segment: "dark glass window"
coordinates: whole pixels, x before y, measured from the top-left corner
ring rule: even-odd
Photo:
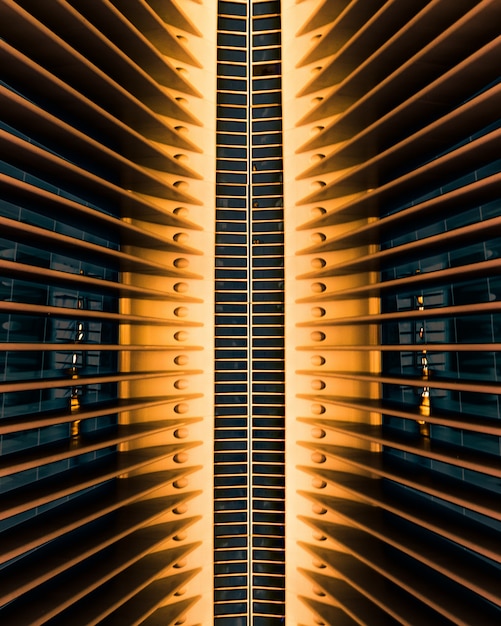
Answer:
[[[217,63],[217,74],[220,76],[226,76],[245,77],[247,74],[247,70],[245,65],[234,64],[224,63]]]
[[[280,16],[276,15],[277,16],[273,16],[262,18],[253,18],[253,27],[255,31],[264,30],[275,30],[280,29]]]
[[[218,48],[217,57],[218,61],[226,61],[240,63],[245,63],[247,57],[246,50],[237,49],[231,48]]]
[[[234,93],[218,92],[217,97],[217,103],[224,105],[226,104],[231,105],[238,105],[245,106],[247,103],[247,95],[244,93]]]
[[[280,75],[281,71],[281,63],[277,63],[255,64],[253,65],[252,72],[254,77],[262,77]]]
[[[217,40],[219,46],[225,46],[239,48],[245,48],[247,39],[245,35],[238,35],[227,33],[218,33]]]
[[[247,84],[246,80],[235,77],[233,78],[217,78],[217,87],[219,91],[245,92],[247,88]]]
[[[238,173],[240,174],[234,173],[223,172],[218,175],[218,180],[223,183],[233,183],[246,184],[247,180],[247,174]]]
[[[225,17],[220,16],[218,19],[218,29],[223,30],[229,31],[233,31],[246,32],[246,20],[237,18]]]
[[[276,14],[280,13],[280,4],[279,0],[271,0],[273,1],[259,2],[254,1],[252,5],[253,9],[252,13],[255,16],[261,15]]]
[[[247,115],[247,111],[245,108],[235,107],[225,107],[219,106],[217,109],[217,118],[242,119],[246,119]]]
[[[272,48],[262,48],[254,50],[253,53],[252,58],[254,62],[265,61],[280,60],[281,56],[281,51],[279,47],[274,47]]]
[[[218,120],[217,125],[217,130],[220,131],[235,133],[245,133],[247,129],[247,122],[243,121]],[[218,138],[222,135],[218,134]]]
[[[253,35],[253,46],[257,47],[264,46],[273,46],[280,45],[281,41],[281,36],[280,32],[274,32],[270,33],[256,35]]]
[[[252,104],[257,106],[270,104],[273,105],[279,104],[281,101],[280,94],[279,90],[274,92],[262,92],[254,93],[252,97]]]
[[[219,157],[228,158],[245,159],[247,155],[247,150],[248,149],[244,148],[217,147],[217,156]]]
[[[277,131],[282,130],[282,123],[281,119],[277,118],[277,119],[264,120],[258,121],[254,121],[252,125],[253,129],[253,132],[262,132]]]
[[[241,16],[247,16],[247,6],[245,3],[229,2],[222,0],[220,0],[218,4],[218,13],[221,14]]]

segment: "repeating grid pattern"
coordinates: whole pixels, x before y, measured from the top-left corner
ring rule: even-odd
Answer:
[[[218,43],[218,70],[216,240],[216,332],[215,553],[215,623],[237,625],[281,624],[284,611],[284,371],[283,307],[284,280],[281,106],[280,22],[278,2],[219,2]]]
[[[139,36],[136,26],[154,25],[172,45],[173,56],[190,60],[160,17],[137,2],[128,3],[123,14],[110,2],[42,2],[7,0],[0,5],[0,111],[0,571],[0,621],[4,624],[56,624],[137,623],[151,617],[156,607],[164,605],[152,622],[170,623],[196,601],[194,595],[175,595],[197,572],[182,563],[197,543],[181,539],[195,518],[181,514],[194,493],[183,482],[194,467],[184,459],[193,442],[181,441],[192,419],[182,415],[189,400],[199,395],[185,390],[182,381],[195,370],[184,365],[195,345],[180,347],[174,335],[202,324],[177,318],[197,300],[176,287],[198,276],[185,267],[197,251],[174,239],[174,233],[196,227],[177,213],[180,204],[200,203],[172,183],[196,175],[169,154],[194,149],[166,119],[181,125],[196,121],[153,76],[165,76],[185,95],[194,91],[148,38]],[[126,339],[145,335],[159,336],[155,343]],[[181,18],[173,8],[170,19]]]
[[[492,24],[501,17],[499,2],[433,2],[410,6],[395,2],[380,3],[377,11],[350,1],[324,23],[319,12],[310,19],[309,29],[324,28],[303,63],[317,63],[316,75],[300,93],[319,96],[316,107],[299,122],[317,125],[318,134],[298,150],[319,152],[319,163],[302,174],[316,183],[318,188],[299,203],[316,207],[316,218],[303,221],[301,228],[313,232],[318,242],[301,251],[312,264],[300,279],[309,280],[316,294],[299,302],[312,305],[310,319],[301,323],[316,344],[300,347],[312,352],[313,369],[300,371],[317,391],[301,396],[310,403],[311,440],[303,443],[311,452],[311,466],[302,468],[315,476],[306,498],[313,502],[312,514],[302,519],[315,530],[314,540],[302,544],[315,561],[303,574],[315,584],[315,592],[304,600],[323,624],[354,615],[363,622],[456,624],[497,623],[501,615],[501,599],[498,582],[501,571],[499,487],[501,444],[499,397],[499,266],[500,247],[499,154],[501,92],[496,57],[500,51],[499,30]],[[332,75],[337,77],[331,93],[323,91]],[[380,367],[366,357],[379,352]],[[338,31],[345,43],[336,50]]]
[[[501,5],[498,0],[229,0],[0,0],[0,622],[6,625],[100,624],[278,626],[285,622],[285,368],[288,373],[288,490],[287,619],[291,626],[362,624],[468,626],[501,622],[500,373],[501,162],[499,158],[501,87],[499,76]],[[216,186],[215,310],[205,289],[212,272],[213,140],[217,141]],[[287,310],[292,351],[284,355],[284,272],[297,298]],[[217,11],[217,133],[213,133],[214,41]],[[211,450],[213,361],[215,365],[215,454]],[[215,314],[215,361],[202,350],[210,345]],[[283,176],[290,210],[284,232]],[[287,123],[282,129],[282,63]],[[190,270],[203,253],[203,277]],[[284,235],[292,253],[284,270]],[[186,244],[187,236],[201,243],[201,250]],[[190,293],[197,284],[205,301]],[[283,167],[282,136],[288,148]]]

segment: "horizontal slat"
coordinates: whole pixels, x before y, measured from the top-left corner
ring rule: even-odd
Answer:
[[[439,213],[444,219],[457,214],[457,207],[459,203],[466,209],[496,200],[501,190],[501,173],[496,173],[458,188],[451,191],[446,191],[438,196],[418,203],[376,221],[372,221],[339,235],[337,239],[338,245],[337,249],[344,249],[378,242],[382,239],[387,238],[391,232],[399,228],[406,229],[417,226],[430,217]],[[320,228],[336,223],[339,218],[337,209],[299,226],[297,230],[303,230],[311,228]]]
[[[22,596],[29,591],[46,582],[113,545],[126,537],[130,539],[133,534],[151,523],[156,519],[166,513],[166,503],[165,498],[155,498],[150,500],[130,505],[117,515],[113,523],[100,532],[99,536],[92,535],[81,538],[77,541],[64,546],[64,550],[55,552],[50,544],[40,547],[34,559],[31,554],[8,566],[8,577],[3,581],[0,599],[2,605]],[[169,539],[174,535],[194,523],[199,518],[182,518],[162,524],[165,539]],[[175,504],[176,506],[193,494],[179,494],[179,499]],[[168,504],[171,508],[174,500],[170,500]]]
[[[164,606],[158,609],[150,616],[141,623],[145,626],[164,626],[167,624],[175,624],[179,616],[184,616],[190,607],[200,600],[200,596],[183,600]],[[200,623],[195,626],[202,626]],[[107,626],[111,626],[112,622],[111,623]]]
[[[363,315],[330,319],[313,320],[306,322],[301,322],[296,325],[299,327],[322,327],[367,324],[379,324],[392,321],[421,320],[475,315],[490,314],[498,313],[501,309],[499,302],[481,302],[480,303],[463,305],[428,308],[424,310],[414,310],[402,311],[391,313],[382,313],[370,315]],[[318,302],[315,298],[305,298],[300,302]],[[426,344],[422,346],[425,348]]]
[[[30,390],[62,388],[80,386],[139,380],[147,380],[166,377],[188,375],[201,374],[203,370],[187,370],[183,371],[173,370],[160,370],[156,371],[151,371],[119,372],[114,374],[104,375],[84,375],[72,376],[68,378],[43,378],[35,380],[29,380],[10,382],[0,382],[0,393],[17,392]]]
[[[463,13],[470,6],[471,2],[456,3],[453,7],[445,0],[433,0],[424,6],[399,2],[392,0],[385,3],[377,13],[358,31],[348,40],[341,50],[341,54],[359,55],[355,70],[350,66],[351,72],[346,76],[345,87],[349,84],[353,93],[361,96],[376,80],[375,76],[386,76],[403,59],[409,58],[415,51],[423,48],[423,41],[429,42],[436,34],[441,32]],[[337,51],[331,49],[333,45],[337,50],[342,43],[336,35],[335,24],[320,39],[317,44],[306,58],[312,63],[314,58],[322,58]],[[329,114],[332,106],[336,106],[335,99],[331,98],[301,120],[303,124],[311,123]],[[374,41],[378,41],[378,45],[374,45]]]
[[[455,247],[470,246],[480,242],[489,245],[489,241],[501,227],[501,217],[496,217],[459,228],[450,230],[428,237],[390,248],[373,252],[367,255],[362,255],[355,259],[347,261],[299,276],[298,279],[317,279],[323,277],[343,275],[360,272],[375,271],[403,263],[417,262],[425,257],[443,252],[445,246],[452,251]],[[320,246],[300,252],[301,254],[320,253],[336,249],[338,244],[336,239],[332,239]],[[475,263],[461,266],[467,273]]]
[[[329,446],[329,457],[341,462],[348,468],[348,474],[340,471],[334,475],[330,469],[303,467],[302,470],[328,481],[336,479],[341,484],[344,479],[352,480],[353,476],[353,471],[388,480],[447,503],[452,504],[496,521],[501,521],[501,507],[497,498],[493,497],[493,492],[485,488],[470,484],[442,473],[437,473],[430,469],[426,469],[421,465],[418,469],[412,461],[406,461],[392,457],[383,459],[380,453],[344,446]],[[484,538],[486,553],[499,550],[497,542],[488,540],[486,535]],[[480,542],[476,542],[477,550]],[[322,421],[321,425],[328,428]]]
[[[499,50],[499,33],[494,25],[500,16],[497,0],[485,0],[479,3],[466,2],[474,8],[448,29],[439,32],[439,36],[424,46],[417,43],[417,52],[410,59],[399,57],[400,62],[391,74],[378,81],[379,76],[387,74],[387,64],[383,63],[378,68],[378,61],[384,59],[377,50],[366,64],[360,64],[353,74],[331,91],[315,112],[316,116],[340,114],[323,132],[302,146],[298,151],[304,151],[330,145],[349,138],[388,115],[395,109],[399,114],[401,106],[407,107],[410,102],[417,104],[412,120],[427,119],[426,112],[430,112],[434,115],[452,105],[461,103],[495,78],[492,65],[487,59],[493,60],[495,49]],[[429,25],[422,23],[418,29],[418,39],[421,43]],[[360,72],[362,79],[351,94],[352,80],[357,77],[359,67],[366,72]],[[460,45],[468,37],[468,46]],[[401,46],[405,46],[405,29]],[[310,118],[306,117],[299,123],[306,123]],[[384,135],[392,134],[387,128]],[[446,12],[450,14],[450,6]]]
[[[84,420],[114,414],[120,414],[124,412],[181,402],[201,397],[201,394],[189,394],[166,395],[157,397],[146,397],[142,398],[134,397],[103,403],[82,404],[79,408],[69,411],[54,411],[18,416],[13,419],[4,418],[0,422],[0,435],[18,433],[38,428],[44,428],[61,424],[69,424],[77,420]],[[166,424],[170,422],[179,423],[179,415],[174,417],[164,417]],[[198,421],[198,418],[184,418],[183,422]]]
[[[149,230],[145,230],[80,203],[68,199],[4,174],[0,173],[0,189],[4,200],[11,202],[39,212],[53,219],[62,219],[70,217],[75,226],[82,225],[89,227],[97,225],[101,232],[108,231],[118,237],[126,244],[176,251],[184,247]],[[153,212],[150,205],[142,203],[141,210],[143,219],[175,227],[201,230],[201,227],[180,218],[173,214],[155,208]],[[124,216],[129,215],[130,206],[125,203],[122,207]],[[136,196],[130,200],[139,201]],[[195,254],[202,254],[199,250]]]
[[[310,203],[319,203],[351,194],[365,192],[370,196],[372,202],[377,202],[381,204],[394,202],[396,197],[400,198],[403,203],[437,188],[437,179],[443,185],[459,178],[496,160],[500,156],[496,149],[501,137],[501,130],[495,130],[491,132],[441,156],[419,167],[415,167],[408,172],[382,184],[374,188],[370,180],[347,180],[343,183],[342,177],[331,182],[317,191],[298,201],[298,206]]]
[[[318,620],[328,624],[336,624],[336,626],[355,626],[360,623],[356,621],[349,616],[340,608],[338,604],[333,605],[318,601],[309,597],[298,596],[307,608],[308,607],[314,614],[318,616]],[[303,624],[298,624],[298,626],[306,626]]]
[[[393,376],[386,374],[380,374],[364,372],[324,371],[320,372],[313,370],[298,370],[298,374],[323,378],[327,379],[332,378],[343,380],[351,380],[380,383],[419,388],[426,386],[432,389],[441,389],[453,391],[460,391],[493,394],[497,394],[501,393],[501,389],[498,382],[494,380],[481,380],[477,381],[460,378],[461,380],[444,377],[437,375],[429,377],[407,376]]]
[[[358,440],[377,444],[424,458],[437,461],[490,476],[501,477],[501,459],[497,455],[480,452],[463,447],[449,445],[435,441],[430,442],[427,438],[415,438],[396,435],[393,431],[386,432],[382,427],[356,423],[339,422],[339,424],[331,425],[330,428]],[[318,445],[329,454],[330,445],[326,444]],[[314,446],[305,443],[301,445]]]
[[[433,271],[418,273],[400,278],[381,281],[338,291],[328,291],[317,296],[298,300],[298,302],[327,301],[332,301],[348,299],[357,299],[365,297],[374,297],[386,295],[385,292],[395,293],[409,290],[415,293],[425,289],[442,286],[447,287],[459,285],[464,282],[498,276],[501,265],[501,260],[497,259],[486,260]],[[424,315],[426,316],[429,309],[425,309]]]
[[[368,533],[432,568],[452,580],[472,590],[489,601],[501,603],[496,574],[496,563],[501,562],[501,554],[496,532],[480,524],[475,527],[471,520],[463,520],[443,510],[438,513],[440,520],[436,520],[438,514],[426,513],[418,503],[411,504],[404,499],[386,494],[379,481],[334,471],[329,481],[356,498],[361,498],[363,502],[320,494],[304,493],[302,495],[332,510],[335,515],[344,518],[344,523],[361,528]],[[398,519],[395,524],[387,524],[386,510],[433,533],[437,536],[430,539],[430,544],[426,544],[421,535],[413,536],[406,528],[398,529]],[[447,539],[450,543],[437,549],[436,537]],[[481,557],[491,560],[491,565]],[[465,553],[465,546],[472,552]]]
[[[316,557],[320,557],[340,576],[359,588],[363,594],[372,599],[403,624],[414,626],[419,618],[422,624],[435,624],[468,626],[477,622],[488,624],[490,619],[495,619],[496,612],[486,604],[482,607],[473,608],[469,597],[458,592],[454,594],[444,594],[439,585],[423,576],[415,576],[409,568],[395,560],[390,561],[383,551],[382,546],[373,540],[371,545],[363,544],[358,547],[349,542],[341,535],[338,542],[351,550],[354,556],[333,550],[322,550],[317,547],[302,543],[302,546]],[[416,606],[409,596],[413,596],[422,603]],[[434,615],[427,608],[436,611],[440,616]]]
[[[124,155],[138,163],[159,170],[181,175],[187,171],[185,167],[172,157],[158,141],[160,136],[166,139],[171,138],[172,143],[179,148],[185,150],[191,148],[191,144],[185,141],[183,137],[169,129],[162,120],[157,119],[157,126],[164,129],[161,135],[158,131],[152,134],[151,120],[148,127],[143,128],[138,115],[126,120],[119,119],[40,66],[10,46],[4,41],[0,41],[0,57],[5,67],[5,80],[16,87],[19,80],[24,79],[27,96],[35,102],[43,101],[48,113],[55,111],[57,116],[62,116],[61,106],[62,102],[69,109],[78,109],[79,115],[77,120],[70,118],[70,123],[86,129],[105,146],[112,148],[118,144],[122,146]],[[179,114],[182,121],[193,121],[180,110]],[[115,110],[116,115],[122,113]]]
[[[99,3],[91,3],[79,0],[70,0],[70,4],[83,15],[124,54],[133,60],[149,77],[165,87],[188,93],[195,91],[194,86],[180,74],[175,69],[169,62],[165,55],[182,57],[184,61],[194,66],[201,67],[201,65],[190,53],[183,49],[179,41],[169,31],[165,23],[162,32],[163,36],[167,41],[163,41],[164,54],[160,52],[145,35],[142,29],[138,27],[138,22],[143,25],[146,12],[140,2],[130,3],[112,2],[105,0]],[[156,27],[160,26],[162,22],[156,21]],[[150,26],[152,14],[151,10],[148,14],[150,18]],[[123,16],[129,15],[130,21]]]
[[[93,351],[99,352],[104,351],[134,352],[141,351],[147,352],[164,351],[180,351],[179,345],[117,344],[83,343],[48,343],[8,342],[4,342],[0,344],[0,351],[33,352],[57,351],[58,352],[73,352],[77,350],[80,352]],[[187,346],[183,345],[182,351],[202,350],[203,346]]]
[[[142,258],[136,254],[128,254],[122,251],[112,249],[59,233],[7,218],[0,217],[0,226],[3,238],[20,239],[24,245],[31,245],[52,251],[56,245],[59,253],[63,252],[72,258],[87,260],[92,257],[94,263],[101,263],[117,267],[122,272],[126,271],[163,276],[190,278],[202,278],[198,274],[163,265],[159,263]],[[181,252],[191,254],[199,254],[199,251],[176,243],[172,241],[171,252]]]
[[[4,531],[0,540],[0,559],[3,563],[27,553],[31,550],[100,518],[154,492],[163,486],[172,482],[189,471],[201,468],[185,468],[176,471],[175,469],[118,480],[116,487],[111,494],[107,493],[105,499],[94,497],[91,488],[158,461],[172,457],[175,453],[193,448],[196,444],[164,446],[136,451],[122,452],[119,461],[90,469],[74,469],[38,482],[35,487],[31,486],[25,487],[22,492],[10,497],[1,515],[4,519],[49,503],[70,495],[78,494],[66,502],[59,505],[56,510],[48,510],[28,519],[18,526]],[[170,496],[176,504],[180,496]],[[85,490],[90,490],[80,495]]]
[[[423,419],[423,415],[419,412],[419,408],[408,405],[399,406],[395,403],[358,396],[354,398],[328,395],[298,394],[298,398],[306,399],[312,402],[329,404],[337,407],[341,407],[398,417],[414,421]],[[446,412],[432,408],[430,415],[426,415],[426,422],[452,428],[482,433],[501,437],[501,425],[498,420],[484,418],[464,412],[458,413],[452,411]]]
[[[362,61],[370,44],[365,36],[372,22],[377,21],[377,16],[381,6],[385,4],[385,0],[375,0],[371,3],[363,2],[363,0],[352,0],[336,21],[330,23],[327,33],[323,36],[319,47],[324,49],[329,42],[331,50],[334,42],[337,49],[330,52],[328,61],[319,73],[312,78],[296,95],[301,97],[322,89],[329,88],[342,81],[353,67]],[[304,62],[299,61],[298,67],[304,66]]]
[[[153,582],[115,610],[102,621],[100,615],[98,623],[104,626],[121,623],[150,624],[152,620],[159,619],[161,626],[173,623],[198,601],[202,596],[189,597],[180,601],[165,603],[167,599],[172,600],[172,594],[200,572],[200,567],[195,570],[181,571]],[[82,626],[87,626],[87,622],[81,622]]]
[[[341,20],[344,13],[350,10],[351,0],[325,0],[321,3],[320,3],[304,21],[301,25],[298,35],[303,35],[308,33],[323,26],[337,23]]]
[[[404,343],[398,344],[363,344],[344,345],[336,344],[322,345],[322,351],[351,351],[355,352],[359,351],[408,352],[422,352],[424,348],[429,353],[437,352],[494,352],[501,351],[501,343],[460,343],[456,344],[452,343],[429,342],[425,344],[408,344]],[[315,352],[318,346],[297,346],[295,350],[302,351],[308,351]]]
[[[122,540],[128,550],[113,552],[105,550],[103,554],[104,558],[91,568],[76,572],[72,576],[65,574],[64,586],[55,589],[51,588],[51,593],[38,598],[36,604],[19,601],[13,603],[4,610],[5,624],[13,624],[25,623],[41,626],[53,618],[54,626],[58,623],[67,624],[68,614],[58,615],[66,609],[76,614],[70,623],[86,625],[95,624],[130,597],[144,588],[160,575],[171,569],[174,563],[196,548],[198,544],[187,544],[148,554],[163,542],[163,536],[160,529],[153,528],[149,533],[139,531],[142,541],[132,546],[127,540]],[[80,600],[85,600],[78,607],[74,605]]]
[[[202,37],[202,34],[184,12],[183,13],[174,0],[147,0],[148,4],[168,26],[180,29],[198,37]],[[194,0],[199,4],[201,0]]]
[[[102,58],[97,57],[98,67],[26,11],[9,0],[5,0],[0,9],[1,20],[10,23],[8,42],[26,51],[29,56],[73,86],[76,82],[86,91],[95,95],[100,92],[99,99],[106,98],[116,102],[120,98],[126,109],[140,110],[143,114],[149,110],[148,117],[153,118],[152,112],[175,117],[180,107],[171,94],[162,88],[130,61],[127,56],[109,42],[86,22],[67,4],[63,4],[58,0],[54,0],[55,8],[49,13],[42,11],[43,18],[48,22],[61,20],[74,29],[81,45],[92,58],[92,51],[88,48],[92,43],[95,52],[100,54]],[[56,60],[62,57],[66,59],[66,64],[61,64]],[[41,5],[32,5],[31,10],[39,9]]]
[[[329,560],[329,565],[341,578],[301,569],[300,571],[311,580],[315,587],[324,589],[330,597],[324,600],[340,605],[346,613],[354,618],[359,625],[367,624],[383,626],[419,626],[438,625],[440,618],[436,613],[399,588],[393,585],[388,581],[383,581],[374,571],[367,576],[367,570],[347,554],[337,553],[338,559]],[[313,554],[318,557],[318,553],[313,547]],[[349,563],[353,567],[346,567]],[[449,620],[446,626],[450,626]]]
[[[167,326],[173,326],[177,327],[181,326],[179,319],[165,319],[119,313],[110,313],[97,310],[81,309],[76,309],[65,307],[48,306],[14,302],[0,301],[0,312],[9,313],[15,313],[42,316],[51,316],[55,318],[64,318],[88,320],[113,321],[124,324],[137,324]],[[200,300],[189,297],[171,294],[170,301],[187,303],[200,302]],[[198,322],[188,322],[185,326],[200,326]]]
[[[17,261],[11,261],[0,259],[0,273],[4,276],[36,283],[40,283],[45,286],[58,285],[73,290],[79,289],[86,292],[96,293],[133,298],[140,300],[144,299],[148,300],[175,301],[179,300],[179,296],[174,293],[136,286],[80,274],[30,265]],[[186,325],[191,326],[193,322],[186,321]]]
[[[19,167],[25,171],[57,185],[64,181],[64,188],[76,195],[83,195],[86,200],[106,204],[111,203],[115,206],[123,204],[147,204],[150,210],[156,208],[153,202],[144,200],[140,193],[146,191],[142,188],[137,194],[121,187],[81,167],[0,129],[0,149],[8,153],[10,164]],[[161,199],[198,205],[203,204],[200,200],[180,191],[172,185],[166,183],[150,188],[148,195]]]
[[[355,166],[336,180],[336,184],[346,184],[350,181],[360,189],[375,180],[389,180],[403,167],[408,170],[419,163],[435,158],[440,145],[452,145],[462,142],[467,138],[497,122],[501,93],[501,86],[497,85],[489,89],[414,133],[406,136],[401,141],[395,141],[401,137],[397,135],[390,147],[380,146],[378,150],[360,152],[358,159],[353,148],[350,152],[346,147],[334,152],[301,174],[300,178],[311,176],[320,176],[325,172],[334,171],[343,167]],[[412,153],[412,160],[406,168],[405,162]]]
[[[159,171],[151,168],[137,165],[133,160],[127,158],[52,115],[42,110],[10,90],[0,85],[0,104],[7,112],[2,117],[2,121],[16,129],[21,129],[24,134],[74,163],[99,174],[102,178],[112,182],[120,179],[126,182],[127,187],[136,192],[162,195],[161,189],[169,187],[161,171],[172,169],[177,171],[177,175],[198,179],[200,175],[186,167],[176,166],[165,158],[166,163]]]
[[[125,15],[144,37],[147,38],[160,53],[197,67],[203,66],[190,52],[175,35],[170,32],[168,24],[159,17],[145,0],[139,0],[134,3],[113,2],[124,16]],[[171,5],[174,10],[174,5]]]
[[[135,424],[120,424],[115,427],[107,428],[92,434],[73,437],[68,441],[54,443],[49,446],[34,446],[28,450],[3,455],[0,459],[0,477],[7,476],[32,469],[41,468],[46,465],[70,459],[111,447],[134,441],[138,439],[162,433],[166,433],[179,425],[179,418],[176,423],[172,419],[153,422],[143,422]],[[184,419],[183,424],[190,423],[190,419]]]

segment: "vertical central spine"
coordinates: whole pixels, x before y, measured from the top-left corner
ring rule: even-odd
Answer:
[[[218,58],[216,200],[216,235],[215,388],[215,487],[214,491],[215,513],[215,626],[246,626],[252,622],[251,615],[251,527],[250,523],[251,493],[249,482],[251,437],[250,421],[251,403],[249,390],[250,366],[251,287],[249,280],[250,263],[249,240],[250,217],[249,212],[249,88],[248,67],[249,25],[247,2],[227,2],[220,0],[218,4]]]
[[[215,625],[220,626],[272,626],[283,623],[284,605],[284,485],[285,477],[284,438],[284,276],[280,35],[280,6],[278,1],[220,0],[218,4],[218,85],[216,195],[216,302],[215,321],[216,343],[215,368]]]
[[[247,591],[248,607],[248,622],[249,626],[254,623],[253,610],[253,578],[252,574],[253,566],[253,554],[252,550],[253,540],[252,526],[253,506],[252,483],[253,444],[252,437],[252,417],[253,413],[252,398],[252,381],[253,377],[252,360],[252,346],[253,338],[252,315],[253,300],[252,285],[252,257],[253,253],[252,228],[252,171],[251,162],[252,110],[251,62],[252,58],[252,23],[251,18],[252,0],[246,0],[247,6],[247,24],[246,39],[247,47],[246,51],[247,61],[247,105],[246,109],[247,137],[247,157],[246,161],[247,171],[247,204],[246,208],[247,222],[247,236],[248,296],[247,302],[249,359],[248,376],[249,383],[248,402],[247,446],[248,454],[248,463],[247,467],[248,487],[247,501],[248,529],[248,550],[247,554],[248,560],[248,587]]]

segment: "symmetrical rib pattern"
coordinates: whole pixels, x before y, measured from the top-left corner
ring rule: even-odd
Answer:
[[[491,0],[0,0],[0,622],[4,625],[278,626],[367,625],[493,625],[501,622],[500,393],[501,204],[500,111],[501,3]]]
[[[299,252],[297,302],[298,367],[295,380],[302,409],[299,439],[306,452],[299,472],[304,506],[301,546],[309,556],[302,570],[312,589],[303,599],[321,624],[495,624],[501,618],[501,595],[498,582],[501,571],[499,487],[501,442],[499,394],[500,202],[499,115],[501,100],[498,66],[501,7],[497,1],[431,2],[308,2],[309,15],[299,32],[300,40],[311,42],[296,64],[297,97],[306,103],[294,120],[296,128],[289,141],[294,146],[297,198]]]

